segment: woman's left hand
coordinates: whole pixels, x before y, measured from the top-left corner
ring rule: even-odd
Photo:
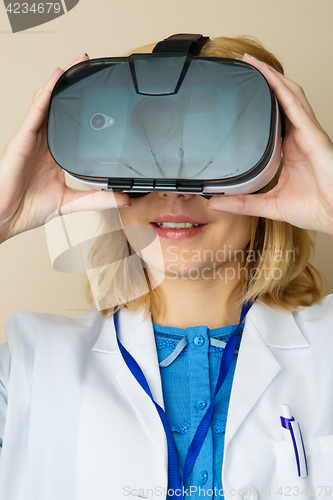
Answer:
[[[256,67],[265,77],[276,96],[285,114],[286,126],[286,132],[283,142],[283,165],[278,184],[268,193],[243,195],[213,196],[208,203],[208,207],[218,210],[253,216],[257,216],[286,222],[301,228],[333,234],[333,144],[328,135],[320,125],[301,87],[264,63],[248,55],[244,55],[242,60]]]

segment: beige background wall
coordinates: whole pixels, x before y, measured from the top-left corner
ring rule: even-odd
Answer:
[[[67,14],[49,23],[20,33],[12,34],[3,4],[0,5],[0,51],[1,55],[0,98],[0,153],[21,122],[30,104],[34,93],[52,74],[56,66],[64,67],[85,51],[93,58],[107,56],[119,56],[138,46],[156,41],[178,32],[202,33],[210,36],[247,34],[256,36],[265,46],[279,57],[285,68],[286,75],[303,86],[319,120],[332,139],[333,135],[333,68],[332,61],[333,39],[332,23],[333,15],[333,0],[204,0],[171,0],[164,2],[157,0],[118,0],[80,0],[79,4]],[[52,268],[47,251],[44,227],[22,234],[2,244],[0,248],[0,343],[5,342],[5,322],[15,313],[21,311],[35,311],[69,315],[86,315],[88,307],[84,299],[82,288],[83,279],[81,275],[56,273]],[[313,261],[329,280],[328,294],[333,292],[333,236],[317,234],[316,254]]]

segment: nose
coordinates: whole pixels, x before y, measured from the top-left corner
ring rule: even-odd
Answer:
[[[176,198],[180,196],[185,198],[186,199],[190,199],[196,196],[200,195],[202,197],[206,199],[210,199],[213,195],[206,195],[198,193],[199,194],[183,193],[174,192],[162,191],[158,192],[158,193],[161,198],[165,197],[169,197],[172,198],[172,197]]]
[[[171,191],[157,191],[158,197],[164,199],[179,199],[177,198],[186,199],[190,199],[197,195],[190,193],[182,193]]]

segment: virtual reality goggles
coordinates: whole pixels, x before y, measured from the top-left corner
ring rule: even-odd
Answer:
[[[51,95],[47,129],[48,148],[56,163],[72,177],[95,189],[122,191],[135,198],[156,191],[164,191],[199,194],[208,198],[214,194],[240,194],[256,192],[266,185],[274,176],[280,163],[284,126],[283,116],[277,100],[261,72],[251,65],[239,60],[215,57],[197,57],[198,53],[209,38],[201,35],[177,34],[158,43],[151,54],[135,54],[125,57],[94,59],[77,64],[65,72],[58,80]]]

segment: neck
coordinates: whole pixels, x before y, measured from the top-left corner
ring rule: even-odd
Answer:
[[[241,305],[239,304],[240,296],[238,291],[232,295],[227,305],[227,298],[229,294],[238,282],[237,270],[239,262],[228,262],[223,264],[215,276],[211,275],[211,279],[201,279],[193,280],[188,277],[174,279],[166,275],[165,278],[158,288],[161,295],[164,306],[165,314],[160,311],[152,309],[152,318],[153,322],[162,326],[169,326],[181,328],[185,328],[204,325],[211,329],[217,328],[238,323],[241,311]],[[227,279],[228,275],[230,276],[230,269],[234,267],[233,279]]]

